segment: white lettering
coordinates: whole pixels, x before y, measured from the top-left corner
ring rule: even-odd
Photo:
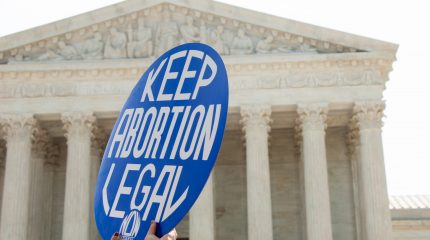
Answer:
[[[135,190],[134,190],[130,206],[131,210],[136,209],[140,211],[142,209],[146,202],[149,194],[150,188],[150,186],[143,186],[141,191],[144,195],[142,200],[140,204],[136,205],[136,199],[138,191],[139,191],[142,180],[146,172],[150,172],[151,179],[155,177],[155,168],[154,164],[149,164],[144,167],[139,176],[139,178],[137,182]]]
[[[113,137],[108,156],[110,158],[112,154],[115,144],[118,143],[119,145],[116,152],[115,156],[116,158],[118,157],[123,145],[124,139],[128,130],[132,114],[133,114],[134,110],[135,109],[126,109],[123,114],[121,119],[116,129],[114,137]],[[122,133],[120,133],[121,130],[125,119],[127,119],[126,123],[123,129]]]
[[[150,72],[147,80],[145,86],[143,93],[142,92],[141,102],[144,102],[147,96],[149,101],[154,101],[154,96],[152,90],[152,85],[154,82],[160,71],[164,65],[167,59],[167,58],[163,60],[158,67],[155,74],[154,73],[154,69],[150,70],[152,71]]]
[[[125,212],[124,211],[120,211],[116,209],[121,195],[129,195],[131,192],[132,187],[127,187],[124,185],[129,171],[137,171],[139,170],[141,165],[139,164],[127,164],[126,168],[125,169],[115,198],[112,207],[109,217],[123,218],[125,214]]]
[[[193,159],[196,160],[198,159],[203,142],[204,140],[203,155],[202,160],[207,160],[211,151],[214,142],[218,127],[221,109],[221,105],[217,103],[216,107],[216,111],[215,115],[214,122],[212,122],[214,107],[214,105],[210,105],[206,115],[205,119],[196,149],[194,153],[194,155]]]
[[[206,86],[208,86],[214,79],[216,75],[217,71],[217,66],[213,59],[208,55],[205,55],[205,56],[202,68],[198,78],[197,81],[192,97],[192,99],[196,99],[198,93],[200,88]],[[208,68],[208,66],[211,71],[211,75],[208,78],[204,79],[204,76],[207,68]]]
[[[193,111],[188,122],[187,128],[185,132],[180,150],[180,157],[182,160],[186,160],[192,155],[197,139],[202,123],[205,113],[205,109],[203,105],[198,105]],[[198,113],[198,118],[194,131],[191,142],[188,149],[187,151],[186,149],[190,133],[192,129],[195,118]]]
[[[178,72],[171,72],[171,69],[173,61],[178,58],[184,57],[186,54],[186,50],[182,50],[184,51],[181,51],[171,55],[167,65],[165,74],[158,94],[157,101],[169,101],[172,99],[172,95],[174,94],[167,94],[163,93],[168,79],[176,79],[178,74]]]
[[[174,98],[174,100],[189,100],[191,94],[189,93],[181,93],[185,78],[194,78],[196,74],[196,71],[189,71],[189,67],[192,59],[194,57],[201,59],[202,59],[204,54],[202,51],[194,50],[190,50],[187,56],[183,70],[178,84]]]
[[[157,222],[160,222],[162,212],[164,208],[165,202],[168,196],[169,192],[171,186],[174,173],[176,168],[175,166],[168,165],[163,168],[163,169],[155,185],[142,218],[143,221],[146,221],[153,204],[155,203],[159,205],[156,216],[154,220]],[[168,178],[163,192],[161,195],[157,195],[162,182],[166,174],[168,174]]]

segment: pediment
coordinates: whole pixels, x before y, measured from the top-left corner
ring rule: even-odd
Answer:
[[[157,55],[178,44],[186,42],[202,42],[210,45],[223,55],[258,55],[283,54],[287,55],[308,54],[324,54],[354,52],[385,52],[394,56],[397,45],[318,27],[256,12],[212,1],[156,1],[130,0],[121,3],[66,19],[43,26],[0,38],[0,63],[57,61],[80,60],[100,60],[134,58],[149,58]]]

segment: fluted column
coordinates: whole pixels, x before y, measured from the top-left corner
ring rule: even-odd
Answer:
[[[98,231],[96,226],[94,213],[93,209],[94,203],[94,195],[96,187],[96,183],[100,166],[105,148],[107,143],[108,138],[106,133],[101,127],[94,126],[93,132],[91,152],[91,157],[90,190],[91,188],[90,201],[90,240],[96,240],[100,239]]]
[[[48,196],[44,193],[44,189],[49,187],[45,185],[44,178],[44,164],[47,154],[50,139],[48,135],[47,131],[39,127],[38,126],[35,130],[32,147],[31,160],[31,171],[30,194],[30,207],[29,218],[28,239],[37,240],[46,240],[47,238],[44,233],[44,223],[43,219],[46,214],[43,207],[45,200]]]
[[[213,190],[213,172],[207,181],[205,186],[198,199],[191,209],[189,222],[190,226],[190,240],[198,240],[202,239],[209,240],[215,240],[215,223],[214,225],[215,217],[214,197]]]
[[[268,240],[273,239],[272,219],[271,196],[269,160],[268,143],[268,134],[270,130],[270,117],[271,111],[270,106],[260,106],[245,106],[241,108],[241,112],[243,128],[245,134],[246,146],[247,185],[248,229],[248,240]]]
[[[43,210],[43,232],[44,240],[51,240],[52,219],[53,205],[53,193],[54,177],[54,173],[58,165],[58,160],[60,151],[58,145],[54,143],[49,143],[47,150],[47,154],[46,158],[44,162],[44,171],[43,178],[44,186],[41,193],[45,196],[44,201],[42,206]]]
[[[89,240],[90,214],[90,198],[91,194],[90,190],[91,162],[91,145],[92,127],[95,120],[94,116],[90,113],[67,113],[62,115],[62,119],[66,130],[67,144],[67,158],[66,181],[63,226],[63,240],[71,240],[78,239]]]
[[[381,132],[384,103],[379,100],[374,102],[364,102],[356,103],[354,110],[354,114],[353,121],[357,126],[359,134],[359,154],[358,165],[359,195],[362,223],[362,237],[366,240],[392,240],[392,234],[391,217],[390,215],[386,181],[383,152],[382,139]]]
[[[2,136],[1,125],[0,127],[0,217],[1,215],[1,205],[3,197],[4,183],[5,166],[6,152],[6,146],[3,140],[2,142]],[[0,223],[1,226],[1,222]],[[1,218],[0,220],[1,221]]]
[[[298,106],[298,110],[297,129],[301,138],[301,154],[303,158],[305,201],[306,235],[308,240],[332,240],[332,235],[331,216],[329,194],[325,137],[327,106],[326,104],[307,104]]]
[[[3,196],[0,229],[0,239],[27,240],[28,219],[29,207],[31,161],[31,148],[32,144],[31,140],[33,133],[33,128],[35,124],[35,120],[31,114],[25,115],[1,115],[1,122],[5,128],[7,149],[5,174]]]

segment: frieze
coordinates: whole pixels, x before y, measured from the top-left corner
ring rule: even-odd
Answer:
[[[215,48],[221,55],[249,55],[286,54],[290,55],[355,52],[362,50],[322,41],[247,23],[207,13],[176,6],[172,4],[162,4],[156,6],[80,29],[5,51],[0,53],[0,64],[19,62],[29,62],[89,60],[146,58],[156,56],[176,45],[186,42],[199,42],[208,44]]]
[[[230,85],[232,90],[259,89],[273,89],[331,87],[368,85],[382,85],[384,82],[380,72],[372,70],[356,70],[354,71],[346,71],[311,73],[313,72],[301,73],[294,71],[286,71],[275,74],[262,74],[258,76],[231,76]],[[49,97],[83,96],[102,95],[127,95],[131,90],[136,80],[139,76],[137,75],[132,78],[126,78],[121,80],[115,79],[105,79],[101,85],[99,81],[88,79],[85,81],[49,83],[25,83],[17,84],[15,83],[5,84],[0,91],[0,98],[26,98]]]

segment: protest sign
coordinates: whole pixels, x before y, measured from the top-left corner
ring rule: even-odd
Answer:
[[[157,235],[161,236],[167,233],[177,225],[190,209],[197,199],[205,184],[215,163],[221,144],[226,123],[228,107],[228,85],[226,69],[220,55],[209,46],[198,43],[188,43],[174,48],[163,54],[148,68],[132,91],[117,119],[105,150],[96,186],[94,208],[97,227],[103,239],[109,239],[115,232],[119,232],[122,239],[143,239],[153,219],[158,222]]]

